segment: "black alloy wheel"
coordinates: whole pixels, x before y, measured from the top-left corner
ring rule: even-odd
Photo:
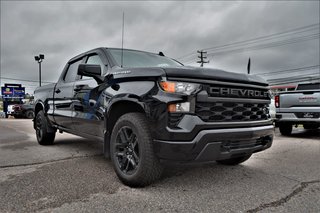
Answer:
[[[115,158],[117,162],[116,162],[123,173],[130,175],[134,173],[137,169],[139,165],[139,159],[140,161],[139,152],[139,147],[138,140],[137,136],[129,126],[123,126],[118,132],[116,137],[115,152]]]
[[[159,179],[162,173],[163,168],[154,152],[153,144],[153,140],[150,129],[150,124],[144,114],[135,112],[125,114],[120,117],[113,128],[110,143],[110,154],[114,169],[119,179],[125,184],[132,187],[141,187],[149,185]]]

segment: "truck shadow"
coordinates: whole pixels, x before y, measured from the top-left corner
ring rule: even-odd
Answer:
[[[104,154],[103,153],[103,143],[102,143],[98,141],[87,139],[78,137],[76,138],[62,138],[56,139],[54,144],[53,147],[62,148],[68,150],[77,150],[77,152],[88,153]]]
[[[320,129],[312,130],[300,130],[296,131],[298,130],[293,129],[292,133],[290,137],[301,138],[318,139],[320,140]]]
[[[292,133],[290,136],[282,136],[277,130],[276,133],[277,137],[285,137],[302,138],[315,139],[319,139],[320,141],[320,130],[319,128],[315,130],[306,130],[302,128],[293,128]]]

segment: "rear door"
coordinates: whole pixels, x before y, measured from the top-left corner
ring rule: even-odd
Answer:
[[[95,80],[91,77],[80,76],[80,78],[74,85],[74,115],[73,120],[76,131],[83,133],[100,137],[103,137],[103,131],[104,123],[103,125],[104,117],[104,113],[103,100],[100,96],[102,91],[99,90],[99,86]],[[97,53],[90,53],[86,58],[86,63],[100,65],[102,74],[103,75],[106,71],[108,67],[107,62],[103,61],[103,57]]]
[[[71,62],[67,65],[67,68],[62,77],[57,84],[55,88],[54,95],[54,118],[56,122],[58,125],[68,129],[74,129],[73,125],[72,124],[72,117],[74,116],[73,111],[74,86],[75,83],[78,78],[77,72],[79,64],[82,62],[83,58],[82,58],[75,61]]]

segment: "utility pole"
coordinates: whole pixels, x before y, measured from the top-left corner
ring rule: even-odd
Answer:
[[[209,63],[209,61],[207,61],[203,60],[207,58],[208,57],[204,55],[208,53],[202,50],[198,50],[197,52],[201,55],[197,57],[201,60],[196,62],[199,63],[200,63],[200,67],[203,67],[204,62],[205,63]]]

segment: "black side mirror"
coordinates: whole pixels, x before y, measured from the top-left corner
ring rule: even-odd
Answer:
[[[80,64],[78,68],[78,75],[93,77],[97,76],[101,76],[101,67],[100,65],[92,64]]]
[[[103,77],[101,75],[101,67],[100,65],[92,64],[81,64],[78,66],[78,70],[77,74],[80,75],[84,76],[93,77],[97,82],[99,84],[103,82]]]

